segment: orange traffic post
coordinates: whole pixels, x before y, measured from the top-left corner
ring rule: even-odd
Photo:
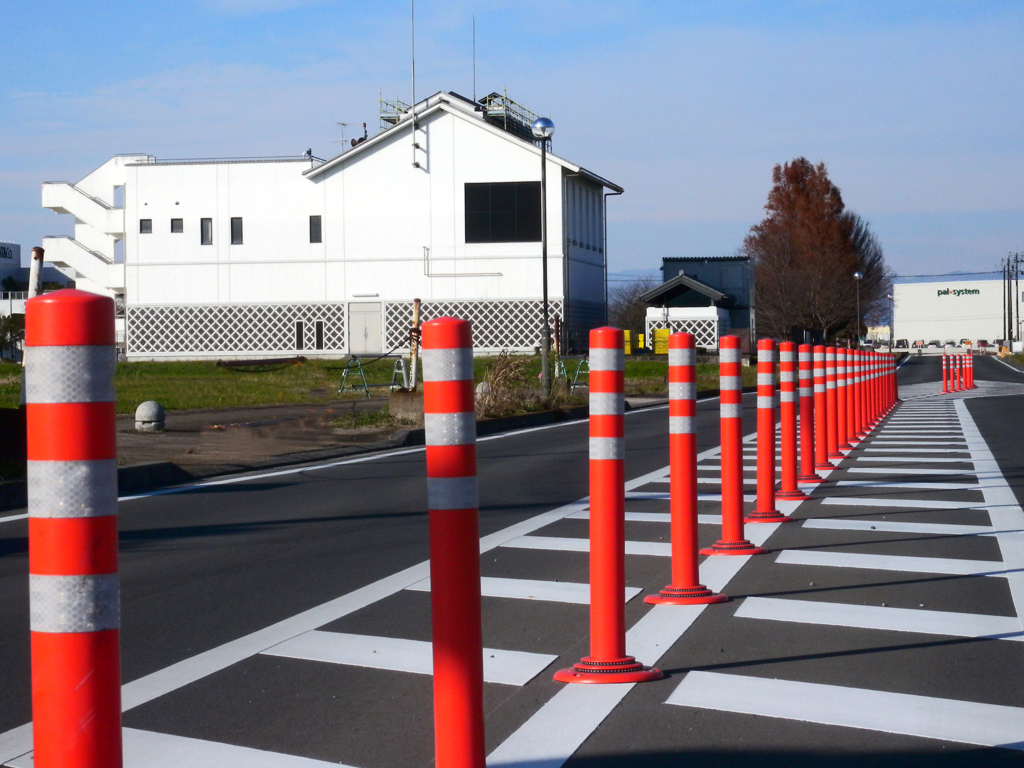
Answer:
[[[950,358],[951,364],[951,383],[952,381],[951,390],[953,392],[957,392],[961,390],[960,381],[960,373],[959,356],[951,354]]]
[[[826,422],[827,452],[827,459],[843,459],[845,455],[839,452],[838,428],[837,356],[835,347],[826,347],[826,400],[827,418]]]
[[[838,451],[843,452],[851,451],[852,447],[848,442],[848,422],[847,411],[848,401],[847,388],[848,384],[847,367],[847,348],[838,347],[836,351],[836,395],[837,433]]]
[[[969,350],[967,354],[968,354],[967,361],[968,359],[968,389],[975,389],[973,369],[973,350]]]
[[[114,375],[116,363],[113,299],[82,291],[62,290],[27,300],[25,333],[29,574],[34,763],[37,768],[119,768],[122,764],[119,582],[117,524],[117,470]]]
[[[781,475],[781,488],[776,494],[777,498],[792,499],[804,499],[808,496],[797,488],[798,463],[797,402],[797,374],[796,345],[792,342],[782,342],[779,346],[780,368],[779,379]]]
[[[812,359],[812,346],[804,344],[798,347],[799,403],[800,467],[799,484],[818,484],[823,480],[814,470],[814,426],[815,410]]]
[[[756,476],[757,490],[755,510],[746,516],[745,522],[750,523],[775,522],[790,522],[792,518],[775,509],[776,485],[775,439],[776,433],[775,406],[775,345],[772,339],[763,339],[758,342],[757,375],[757,466]]]
[[[729,600],[726,595],[715,593],[700,583],[698,564],[698,510],[696,424],[696,350],[695,337],[688,333],[674,333],[669,338],[668,358],[670,478],[670,511],[672,583],[656,594],[645,597],[646,603],[680,605],[718,603]]]
[[[864,350],[855,350],[856,384],[856,393],[855,397],[856,409],[857,437],[862,440],[866,437],[868,430],[868,418],[866,394],[866,379],[865,356]]]
[[[830,470],[834,468],[827,458],[827,404],[825,358],[825,346],[818,345],[813,348],[813,377],[814,399],[814,442],[815,470]]]
[[[847,387],[846,392],[846,406],[847,428],[846,443],[852,448],[860,442],[857,433],[857,423],[856,400],[857,383],[856,350],[847,349],[846,366]]]
[[[742,443],[742,397],[740,341],[737,336],[722,336],[719,341],[720,380],[721,482],[722,538],[710,547],[700,550],[703,555],[749,555],[766,553],[764,549],[755,546],[744,538]]]
[[[485,764],[481,606],[473,352],[470,322],[445,316],[422,324],[423,386],[429,520],[435,740],[435,764],[440,768],[483,768]]]
[[[555,672],[554,680],[567,683],[632,683],[660,679],[663,675],[659,670],[645,666],[626,654],[624,605],[625,577],[624,511],[625,501],[624,458],[624,335],[622,330],[606,327],[590,330],[589,373],[590,535],[590,654],[572,667]]]
[[[965,378],[966,380],[965,371],[965,358],[963,354],[957,355],[958,363],[957,367],[958,369],[958,387],[960,391],[966,390]]]
[[[948,378],[948,357],[944,352],[942,355],[942,380],[943,386],[941,392],[944,393],[949,393]]]

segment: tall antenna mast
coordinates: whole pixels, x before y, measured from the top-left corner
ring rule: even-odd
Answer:
[[[476,68],[475,21],[475,14],[473,14],[472,21],[472,53],[473,75],[473,100],[475,104],[477,99],[476,82]]]

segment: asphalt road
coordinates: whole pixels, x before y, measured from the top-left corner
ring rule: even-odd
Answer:
[[[675,766],[694,759],[711,766],[1022,765],[1024,752],[887,731],[874,720],[854,729],[812,715],[750,714],[748,691],[707,704],[726,683],[779,680],[815,685],[813,700],[843,705],[853,690],[967,703],[963,720],[1024,712],[1024,645],[1005,639],[977,638],[958,624],[946,634],[906,628],[973,615],[1018,623],[1011,578],[914,571],[923,563],[992,563],[992,569],[1011,566],[1003,539],[981,532],[1000,523],[977,505],[984,493],[972,477],[989,449],[1018,504],[1024,499],[1024,467],[1018,443],[1024,424],[1024,395],[970,399],[965,409],[950,398],[917,398],[892,414],[794,514],[826,525],[747,526],[768,537],[769,556],[715,559],[736,570],[722,580],[733,601],[698,612],[661,647],[637,629],[635,641],[655,654],[667,679],[637,686],[564,686],[551,680],[551,671],[577,661],[589,648],[586,604],[484,597],[484,646],[550,657],[527,684],[485,684],[488,752],[506,749],[507,765],[561,765],[529,758],[535,751],[571,754],[570,766]],[[412,588],[428,552],[423,451],[413,450],[121,501],[122,653],[128,708],[123,723],[135,733],[164,734],[366,768],[431,765],[433,751],[429,675],[260,653],[274,636],[295,636],[298,616],[320,632],[429,641],[429,593]],[[479,442],[481,509],[482,575],[489,579],[587,582],[587,552],[569,550],[588,535],[578,500],[587,494],[585,422],[484,439]],[[0,735],[30,720],[26,522],[0,522]],[[667,465],[666,410],[658,408],[627,415],[627,475],[633,491],[656,494],[669,488],[655,475]],[[920,404],[946,421],[930,439],[954,452],[938,456],[918,437],[909,449],[885,442],[904,433],[897,419]],[[627,555],[627,585],[649,594],[669,582],[667,556]],[[870,606],[915,612],[884,617],[894,628],[848,626],[823,618],[835,606],[856,619]],[[656,548],[668,542],[667,524],[633,518],[626,522],[627,540]],[[939,381],[939,357],[910,358],[899,372],[901,386]],[[710,452],[718,444],[717,400],[698,406],[699,449]],[[989,358],[975,358],[977,380],[1024,384],[1024,376]],[[636,596],[626,604],[626,627],[649,627],[658,616]],[[577,512],[545,520],[512,542],[501,532],[568,505]],[[664,500],[634,498],[626,510],[640,515],[667,511]],[[859,707],[872,713],[900,710],[902,700],[880,696]],[[714,493],[715,458],[709,455],[700,492]],[[758,697],[785,708],[802,694],[768,693]],[[861,558],[856,568],[811,562],[815,558]],[[717,525],[701,525],[702,545],[719,538]],[[744,408],[745,434],[754,431],[753,397]],[[604,716],[593,703],[622,688]],[[262,765],[250,754],[218,765]],[[796,621],[791,614],[813,602],[812,618]],[[982,535],[955,533],[949,526],[977,526]],[[862,564],[879,556],[890,558],[884,570]],[[957,487],[917,488],[920,479]],[[713,516],[719,505],[708,500],[700,511]],[[840,485],[867,479],[882,486]],[[581,731],[577,746],[564,733]]]

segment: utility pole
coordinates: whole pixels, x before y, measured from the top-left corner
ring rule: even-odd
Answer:
[[[1020,310],[1019,297],[1020,253],[1018,252],[1014,254],[1014,263],[1015,267],[1014,278],[1013,305],[1016,310],[1016,324],[1014,327],[1014,339],[1019,341],[1020,333]]]

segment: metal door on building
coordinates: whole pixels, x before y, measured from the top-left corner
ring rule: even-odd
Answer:
[[[354,302],[348,304],[349,338],[349,353],[354,355],[369,354],[379,354],[383,351],[382,346],[382,306],[380,302]]]

